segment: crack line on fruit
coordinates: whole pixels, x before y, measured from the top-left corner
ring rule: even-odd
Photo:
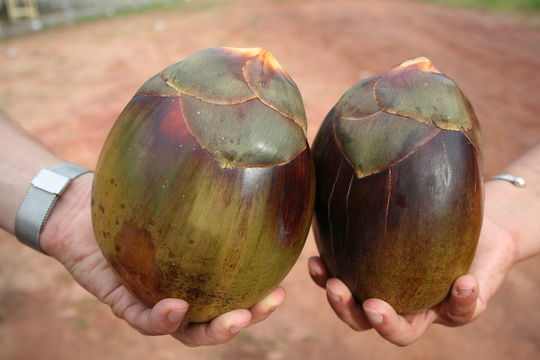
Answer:
[[[351,121],[360,120],[364,120],[371,117],[379,114],[385,112],[381,110],[380,110],[365,116],[345,116],[341,115],[340,118],[341,119]]]
[[[375,103],[382,112],[383,110],[383,108],[378,98],[377,97],[376,90],[379,83],[384,74],[383,74],[377,78],[372,87],[372,93]]]
[[[279,113],[279,114],[292,121],[293,123],[301,128],[304,134],[307,132],[307,129],[298,122],[293,118],[289,115],[285,113],[276,107],[268,103],[263,99],[259,96],[256,96],[257,99],[262,103],[268,107]],[[249,85],[250,87],[252,86],[250,85]]]
[[[142,96],[153,97],[170,98],[177,98],[179,94],[171,95],[155,94],[143,92],[139,92],[134,95],[135,96]]]
[[[387,194],[384,223],[384,236],[386,239],[388,222],[388,217],[389,213],[391,196],[393,183],[392,182],[392,173],[391,168],[389,168],[388,173]]]
[[[450,182],[451,175],[450,166],[450,162],[448,156],[447,149],[444,136],[440,138],[443,145],[443,149],[445,160],[445,184],[447,187],[449,180]]]
[[[340,165],[329,196],[328,203],[328,212],[327,212],[329,227],[331,248],[332,258],[334,262],[334,268],[337,272],[337,262],[335,256],[334,236],[333,232],[333,228],[331,220],[331,203],[335,189],[337,183],[341,172],[342,166],[342,162],[340,162]]]
[[[291,115],[287,114],[273,105],[268,103],[260,96],[256,90],[252,85],[248,75],[246,71],[248,63],[254,58],[251,58],[245,63],[242,69],[242,73],[245,82],[254,94],[255,98],[259,99],[259,101],[268,107],[277,112],[286,118],[290,120],[295,124],[300,127],[305,135],[307,132],[307,128],[303,126],[300,122],[296,121]]]
[[[349,199],[353,181],[355,176],[354,172],[352,175],[351,173],[351,178],[349,184],[346,197],[345,214],[346,220],[345,237],[343,242],[342,245],[342,252],[340,259],[344,259],[346,247],[344,243],[348,241],[349,225]]]
[[[179,94],[189,96],[208,103],[220,105],[235,105],[244,103],[259,98],[256,94],[246,97],[242,98],[229,100],[230,101],[224,100],[214,100],[208,99],[198,95],[193,94],[179,88],[162,74],[161,75],[163,81],[170,87],[177,91]]]
[[[403,117],[412,119],[419,122],[429,126],[433,124],[434,122],[429,119],[417,118],[411,116],[399,111],[385,108],[381,108],[381,111],[389,114]],[[434,125],[440,128],[437,124]]]

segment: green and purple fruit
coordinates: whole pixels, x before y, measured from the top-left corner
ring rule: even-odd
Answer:
[[[482,222],[483,200],[482,149],[479,125],[471,105],[454,82],[438,71],[428,59],[420,58],[405,63],[381,75],[372,77],[358,83],[347,91],[327,116],[315,140],[313,148],[317,177],[317,191],[314,226],[317,244],[323,261],[331,275],[344,281],[359,302],[371,297],[386,300],[400,313],[410,313],[434,306],[445,298],[456,278],[467,273],[474,256]]]
[[[92,216],[95,235],[102,252],[125,286],[149,307],[161,299],[170,297],[184,299],[190,304],[187,321],[204,322],[233,309],[248,308],[260,300],[282,281],[297,259],[305,242],[311,221],[315,195],[315,177],[312,157],[306,138],[306,121],[302,98],[294,82],[269,53],[261,49],[214,48],[201,51],[167,68],[147,81],[137,92],[117,120],[106,141],[97,165],[92,198]]]

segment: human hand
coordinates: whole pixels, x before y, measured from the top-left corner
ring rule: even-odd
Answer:
[[[170,335],[189,346],[211,345],[227,342],[241,329],[266,319],[285,299],[284,288],[278,287],[264,299],[249,309],[234,310],[219,316],[208,323],[199,324],[182,321],[189,307],[185,301],[178,299],[163,299],[152,308],[148,307],[132,295],[120,282],[103,256],[94,238],[91,221],[90,204],[93,174],[86,174],[76,179],[58,201],[43,230],[40,243],[43,250],[63,264],[78,283],[104,303],[110,306],[114,314],[145,335]]]
[[[412,314],[402,315],[397,314],[389,304],[382,300],[373,298],[365,300],[362,304],[358,304],[345,284],[337,278],[331,278],[319,257],[311,257],[308,262],[310,275],[316,284],[326,289],[328,302],[338,317],[356,331],[361,331],[373,328],[385,339],[397,345],[402,346],[410,345],[420,339],[430,324],[437,323],[449,326],[460,326],[469,323],[478,317],[485,309],[488,302],[501,285],[510,267],[515,261],[515,246],[511,236],[506,230],[496,224],[487,214],[484,221],[476,254],[468,275],[464,275],[455,281],[447,298],[435,307]]]

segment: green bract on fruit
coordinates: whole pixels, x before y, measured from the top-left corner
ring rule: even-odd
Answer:
[[[92,216],[95,235],[101,250],[125,286],[137,297],[149,306],[166,297],[182,298],[190,304],[187,321],[203,322],[230,310],[249,307],[257,302],[281,282],[299,256],[310,226],[314,203],[315,179],[313,163],[305,135],[306,121],[302,99],[296,85],[271,54],[261,49],[214,48],[201,51],[167,68],[147,81],[137,92],[117,120],[106,141],[97,165],[92,202]]]
[[[431,307],[445,298],[454,280],[467,272],[474,256],[482,221],[483,198],[482,147],[478,122],[471,105],[454,82],[438,71],[428,59],[420,58],[405,63],[381,75],[372,77],[360,82],[347,91],[327,116],[315,140],[313,148],[317,177],[315,236],[322,259],[331,274],[343,280],[359,302],[372,297],[386,300],[400,313],[408,313]]]

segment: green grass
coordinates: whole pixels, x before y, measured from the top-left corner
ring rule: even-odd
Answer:
[[[495,9],[499,10],[520,11],[540,11],[540,0],[422,0],[430,2],[438,3],[455,6],[468,6],[473,7]]]
[[[229,4],[232,0],[200,0],[188,2],[184,0],[174,0],[167,3],[159,2],[152,2],[144,4],[137,8],[133,9],[128,8],[116,10],[112,16],[113,17],[142,14],[163,11],[188,12],[195,12],[207,9],[212,7]],[[98,15],[93,15],[80,17],[77,21],[79,23],[88,23],[106,19],[109,17],[105,14],[100,14]]]
[[[83,10],[76,17],[72,23],[63,22],[51,23],[44,21],[44,28],[39,31],[32,31],[28,29],[22,31],[18,33],[8,35],[0,33],[0,43],[9,41],[15,37],[19,38],[23,36],[32,36],[67,26],[77,24],[84,24],[108,20],[112,18],[145,14],[156,12],[182,12],[189,13],[203,11],[212,8],[228,5],[237,0],[193,0],[189,1],[183,0],[171,0],[168,2],[158,2],[160,1],[146,3],[136,8],[129,8],[117,9],[112,13],[107,15],[104,8],[102,12],[91,15],[85,15]],[[0,103],[2,100],[2,96],[0,96]]]

